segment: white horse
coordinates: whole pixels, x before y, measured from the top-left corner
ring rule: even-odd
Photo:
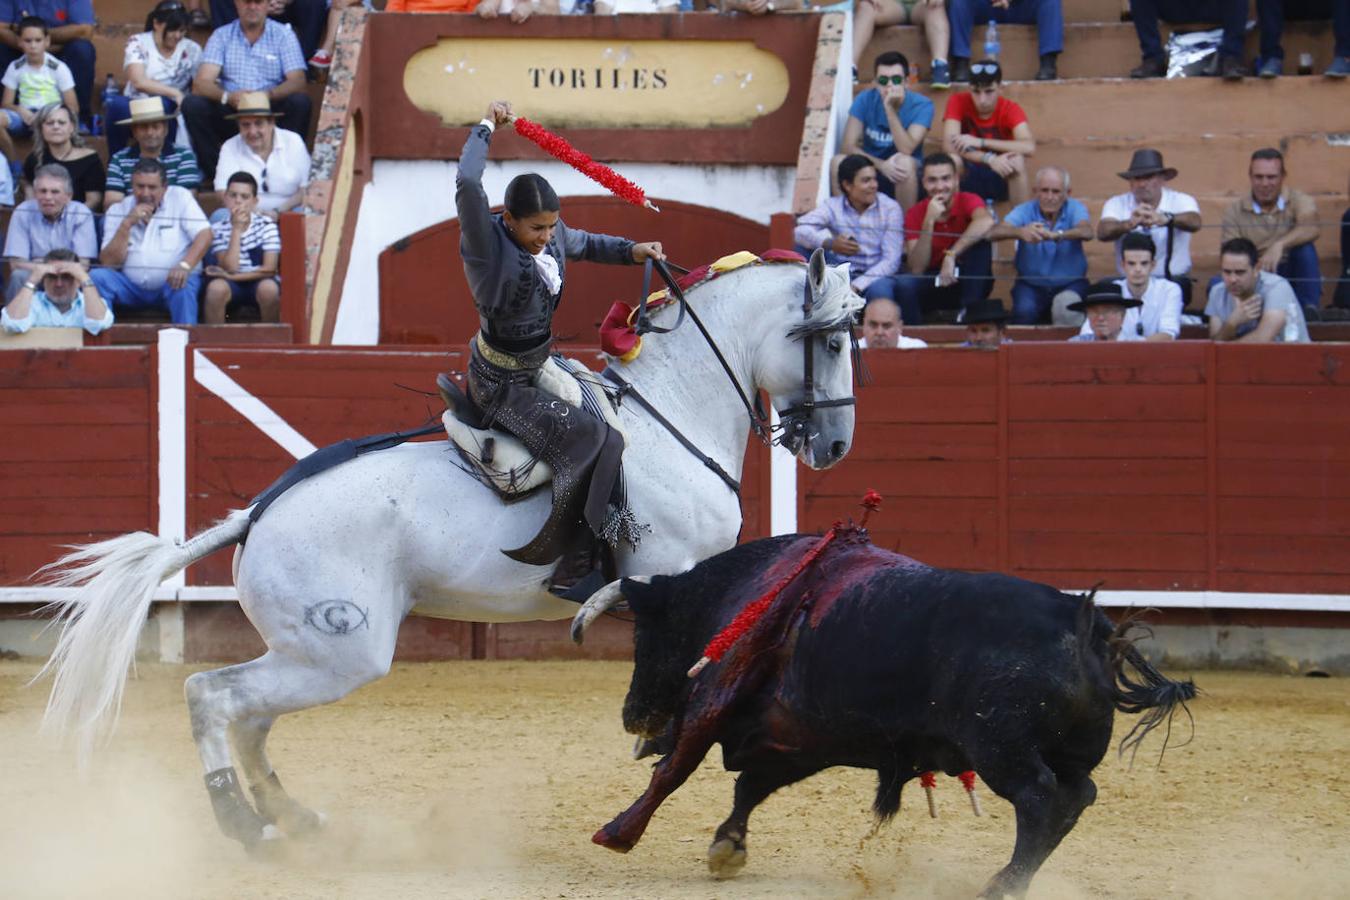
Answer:
[[[73,598],[57,604],[62,635],[46,668],[56,672],[45,723],[60,732],[74,731],[82,761],[115,724],[126,675],[156,587],[162,580],[218,549],[237,543],[232,567],[240,605],[269,648],[256,660],[190,676],[185,687],[192,729],[221,831],[252,849],[260,841],[315,828],[322,819],[286,795],[265,754],[264,743],[277,716],[337,700],[389,671],[400,624],[409,613],[478,623],[566,619],[579,607],[548,592],[553,566],[520,565],[500,552],[527,542],[550,512],[548,490],[508,506],[460,468],[446,442],[408,443],[359,457],[300,482],[280,496],[252,526],[245,508],[180,544],[141,532],[78,548],[53,565],[56,584],[80,586]],[[808,265],[781,263],[748,266],[722,275],[690,291],[702,323],[727,362],[728,373],[694,326],[647,336],[639,358],[621,367],[621,375],[684,436],[739,481],[749,421],[737,389],[766,391],[777,409],[806,427],[786,445],[807,466],[822,469],[840,461],[850,448],[854,422],[849,324],[862,302],[850,287],[847,267],[827,268],[819,251]],[[735,544],[742,521],[738,495],[630,396],[620,406],[628,447],[624,459],[629,505],[651,531],[636,549],[617,554],[620,575],[676,573]],[[652,322],[672,326],[677,312],[673,303],[654,312]],[[250,806],[235,768],[236,760],[257,804]]]

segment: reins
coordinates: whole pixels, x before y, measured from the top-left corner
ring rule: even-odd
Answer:
[[[810,420],[815,410],[856,405],[856,397],[816,400],[812,334],[804,334],[803,401],[780,413],[780,425],[772,425],[757,393],[752,402],[717,343],[687,299],[681,287],[664,261],[648,258],[645,263],[641,294],[633,320],[633,330],[639,336],[649,333],[666,334],[677,330],[687,317],[693,322],[734,388],[747,414],[752,432],[767,446],[780,444],[794,453],[811,445]],[[601,375],[617,385],[616,397],[619,403],[628,394],[694,456],[723,480],[733,492],[740,495],[740,484],[718,462],[703,452],[611,366],[607,366]],[[678,318],[671,327],[662,327],[652,322],[648,304],[653,270],[659,274],[678,307]],[[802,306],[804,321],[809,321],[816,303],[809,265],[804,284]],[[861,356],[856,339],[850,330],[851,352],[855,361]],[[687,275],[690,270],[671,264]],[[776,439],[769,436],[775,431],[781,432]]]

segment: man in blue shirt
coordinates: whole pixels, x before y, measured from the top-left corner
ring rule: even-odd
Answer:
[[[1070,175],[1060,167],[1044,167],[1037,172],[1034,183],[1035,198],[1017,206],[989,234],[989,241],[1017,239],[1015,267],[1018,276],[1012,289],[1012,322],[1023,326],[1049,322],[1051,309],[1059,311],[1080,300],[1087,285],[1087,262],[1082,242],[1093,239],[1094,234],[1087,209],[1083,203],[1070,197]]]
[[[269,16],[277,21],[291,25],[301,45],[302,51],[307,60],[322,43],[327,22],[328,4],[323,0],[269,0],[267,7]],[[210,0],[212,24],[217,29],[236,20],[239,16],[233,0]]]
[[[917,201],[920,178],[919,164],[923,156],[923,142],[932,124],[934,109],[932,101],[908,88],[909,62],[902,53],[890,51],[877,56],[874,64],[876,86],[859,94],[853,102],[841,141],[839,154],[832,162],[832,171],[837,171],[839,163],[848,155],[859,154],[866,156],[877,170],[879,189],[886,195],[894,198],[906,209]]]
[[[16,25],[24,16],[35,16],[43,19],[48,26],[50,43],[49,52],[63,62],[70,70],[75,83],[75,92],[81,123],[87,127],[90,122],[92,88],[95,72],[95,49],[91,41],[94,33],[95,19],[92,0],[0,0],[0,72],[4,70],[24,53],[20,46]]]
[[[47,254],[43,263],[29,271],[31,280],[25,282],[18,294],[0,313],[0,328],[9,333],[22,334],[34,327],[81,327],[93,336],[113,325],[113,314],[86,270],[70,249],[58,248]]]
[[[181,108],[205,184],[213,183],[221,144],[238,132],[235,121],[230,117],[245,92],[266,92],[273,110],[281,113],[277,126],[307,137],[312,105],[305,91],[307,66],[298,40],[290,28],[267,17],[267,0],[234,0],[240,19],[215,30],[206,44],[193,85],[193,93],[184,98]]]

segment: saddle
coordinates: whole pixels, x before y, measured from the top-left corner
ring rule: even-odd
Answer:
[[[492,427],[485,423],[481,412],[458,383],[446,374],[437,376],[437,388],[447,408],[441,419],[448,438],[480,482],[492,489],[506,502],[522,499],[550,483],[553,477],[553,469],[547,462],[538,458],[518,439],[503,429]],[[580,362],[553,355],[540,369],[536,386],[571,406],[602,419],[627,441],[614,404],[603,392],[591,387],[597,377]]]

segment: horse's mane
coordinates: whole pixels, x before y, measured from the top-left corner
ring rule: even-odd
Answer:
[[[828,265],[825,271],[825,286],[820,296],[816,297],[810,317],[794,325],[789,331],[787,336],[794,339],[824,332],[829,332],[853,326],[857,315],[865,306],[865,300],[853,291],[848,276]],[[745,265],[725,272],[718,276],[703,278],[685,286],[686,293],[692,293],[725,277],[753,270],[761,266]],[[776,260],[765,263],[775,268],[790,268],[807,271],[810,264]],[[695,270],[695,275],[702,274],[700,270]]]

